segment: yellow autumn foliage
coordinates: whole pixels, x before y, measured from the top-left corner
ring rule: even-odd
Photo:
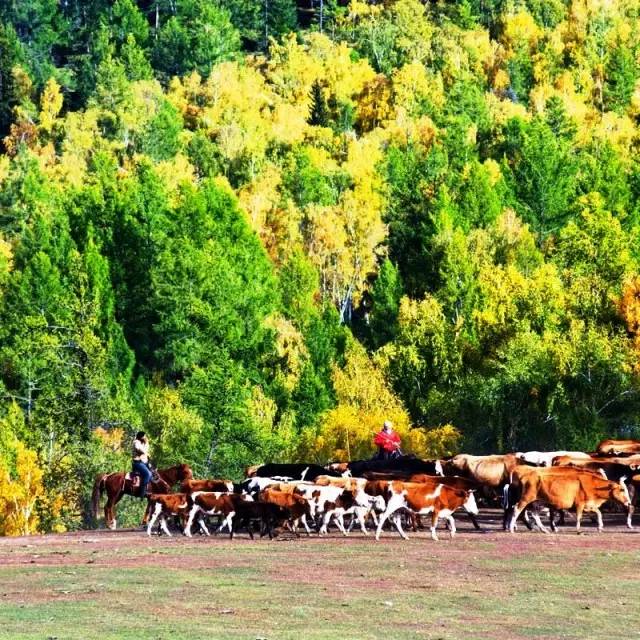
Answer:
[[[352,340],[347,349],[345,366],[341,368],[335,367],[332,376],[338,405],[324,415],[318,429],[303,430],[297,458],[312,461],[325,462],[329,460],[353,460],[370,458],[375,451],[373,439],[385,420],[391,420],[395,429],[402,439],[402,451],[425,457],[440,446],[438,442],[452,443],[453,432],[449,431],[434,435],[422,429],[411,429],[410,418],[401,401],[388,386],[382,370],[374,363],[360,344]]]
[[[33,534],[38,531],[39,518],[36,508],[38,502],[45,494],[45,489],[43,483],[43,472],[39,465],[38,457],[35,451],[28,449],[19,439],[15,444],[16,457],[15,468],[15,473],[11,474],[6,463],[0,460],[0,535],[16,536]]]

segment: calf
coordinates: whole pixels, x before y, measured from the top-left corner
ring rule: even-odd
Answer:
[[[260,537],[267,533],[272,540],[273,536],[273,530],[275,526],[288,519],[289,515],[287,511],[281,507],[275,504],[267,502],[241,501],[236,504],[236,512],[231,532],[231,536],[243,526],[246,526],[250,537],[253,541],[252,521],[256,520],[260,520]]]
[[[194,518],[201,513],[207,515],[220,515],[223,521],[219,531],[226,526],[232,532],[233,522],[233,518],[235,514],[237,502],[243,499],[236,494],[217,492],[195,492],[187,496],[189,505],[189,515],[185,531],[186,536],[191,537],[191,528]],[[209,532],[205,527],[205,534],[209,536]]]
[[[149,512],[152,514],[147,525],[147,535],[151,535],[153,526],[158,518],[160,518],[160,526],[166,535],[172,536],[167,526],[166,517],[170,515],[182,517],[183,523],[188,511],[189,504],[185,493],[177,493],[175,494],[151,494],[149,497]],[[198,520],[201,530],[206,531],[206,526],[201,516]]]
[[[457,489],[441,484],[435,486],[425,483],[408,483],[392,481],[387,488],[387,507],[380,519],[376,533],[376,540],[378,540],[385,520],[398,510],[404,508],[419,515],[432,513],[431,536],[434,540],[438,540],[436,529],[439,517],[445,518],[449,521],[450,534],[453,538],[456,532],[455,522],[452,515],[455,510],[463,506],[470,512],[477,516],[478,511],[473,492]],[[402,529],[397,519],[395,523],[399,533],[405,540],[409,538]]]
[[[259,501],[273,504],[286,510],[288,514],[288,520],[290,528],[295,534],[299,536],[297,531],[298,523],[302,520],[308,535],[310,532],[306,520],[306,516],[310,514],[310,506],[305,498],[294,493],[287,493],[268,487],[259,494]]]

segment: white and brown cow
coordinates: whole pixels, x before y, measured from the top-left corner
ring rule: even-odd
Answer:
[[[451,537],[455,535],[456,531],[455,522],[452,515],[455,510],[463,506],[470,513],[477,515],[478,510],[473,491],[461,490],[441,484],[433,485],[429,483],[412,483],[391,481],[386,489],[387,507],[380,519],[376,533],[376,540],[378,540],[386,519],[402,508],[406,509],[418,515],[432,514],[431,531],[431,536],[434,540],[438,540],[436,529],[439,518],[446,518],[449,524]],[[404,539],[409,539],[400,524],[399,519],[395,519],[394,523],[400,534]]]

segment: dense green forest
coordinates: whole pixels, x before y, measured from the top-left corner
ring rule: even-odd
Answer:
[[[85,525],[86,505],[95,473],[128,468],[132,433],[147,430],[157,465],[190,462],[198,476],[239,476],[245,464],[264,461],[329,460],[370,456],[372,435],[386,417],[394,421],[407,451],[425,456],[535,448],[591,448],[603,435],[638,435],[640,354],[640,155],[640,2],[636,0],[461,0],[456,2],[291,0],[4,0],[0,10],[0,533],[61,530]]]

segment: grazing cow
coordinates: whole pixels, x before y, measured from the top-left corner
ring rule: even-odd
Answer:
[[[535,451],[530,451],[522,453],[516,453],[515,456],[520,460],[525,463],[532,465],[544,467],[552,466],[553,459],[559,456],[570,456],[577,459],[590,459],[590,454],[577,451],[553,451],[549,452]]]
[[[232,481],[219,479],[202,479],[204,480],[189,479],[181,483],[181,491],[185,493],[192,493],[196,491],[215,492],[234,492],[234,484]]]
[[[289,526],[292,532],[299,536],[297,530],[299,521],[302,521],[308,534],[311,534],[306,522],[306,516],[310,515],[310,506],[307,500],[303,497],[294,493],[286,493],[275,489],[271,487],[268,487],[259,494],[259,501],[273,504],[287,511]]]
[[[418,515],[432,513],[431,532],[432,539],[438,540],[436,529],[439,517],[446,518],[449,523],[450,535],[454,536],[456,532],[455,522],[452,515],[455,510],[463,506],[470,512],[477,515],[478,511],[473,492],[456,489],[442,484],[432,485],[428,483],[408,483],[396,481],[392,481],[387,488],[387,507],[380,519],[376,533],[376,540],[378,540],[385,520],[400,509],[404,508]],[[400,525],[399,520],[394,521],[399,533],[404,539],[409,539]]]
[[[243,497],[236,494],[219,492],[195,492],[187,496],[189,504],[189,516],[185,530],[185,536],[192,537],[191,528],[194,518],[201,513],[205,515],[216,515],[221,517],[223,521],[218,530],[220,531],[226,526],[232,533],[233,519],[238,501],[243,500]],[[205,526],[205,534],[209,535],[208,531]]]
[[[271,478],[278,477],[299,480],[313,481],[317,477],[321,475],[330,475],[338,477],[340,474],[336,472],[328,470],[321,466],[312,463],[282,464],[271,463],[255,467],[249,467],[246,471],[246,477],[256,477]]]
[[[348,472],[353,476],[362,477],[365,472],[390,472],[413,473],[422,473],[436,475],[443,475],[442,466],[440,460],[422,460],[413,456],[401,456],[397,458],[386,460],[370,460],[354,461],[347,463]]]
[[[628,492],[624,483],[613,482],[605,479],[599,473],[568,467],[537,468],[520,466],[513,470],[509,491],[511,502],[515,503],[509,527],[510,532],[515,531],[515,523],[520,513],[531,503],[541,501],[548,504],[555,510],[575,508],[577,519],[577,531],[580,531],[581,518],[584,511],[593,511],[597,514],[599,531],[603,529],[602,515],[599,507],[608,500],[615,500],[627,508],[631,503]],[[542,531],[549,531],[539,522]],[[551,523],[555,531],[555,527],[552,514]]]
[[[166,535],[172,536],[167,526],[166,517],[170,515],[174,516],[178,516],[184,519],[188,513],[189,506],[186,493],[165,494],[160,494],[154,493],[149,496],[150,511],[151,515],[147,527],[147,535],[151,535],[153,526],[158,518],[160,518],[160,526]],[[201,530],[206,532],[206,526],[201,516],[198,520]]]
[[[612,455],[617,456],[625,454],[629,455],[632,454],[640,454],[640,441],[636,440],[603,440],[597,447],[596,451],[601,454],[606,455]]]

